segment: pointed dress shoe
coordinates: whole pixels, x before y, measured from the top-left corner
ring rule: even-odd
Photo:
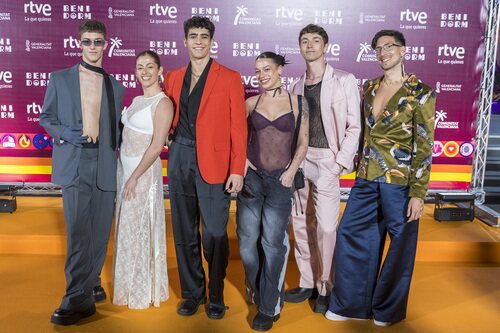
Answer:
[[[224,305],[217,304],[212,302],[208,304],[206,311],[207,316],[211,319],[217,320],[223,318],[225,314],[227,307]]]
[[[68,310],[59,308],[55,310],[51,317],[51,323],[58,325],[72,325],[77,323],[81,319],[93,315],[96,311],[95,304],[93,304],[87,308],[78,310]]]
[[[299,303],[304,301],[312,297],[313,295],[314,288],[306,288],[296,287],[285,292],[285,300],[286,302],[295,303]]]
[[[264,314],[260,312],[258,312],[254,318],[252,324],[251,328],[258,331],[267,331],[271,329],[273,325],[273,323],[279,320],[280,316],[280,313],[275,316],[269,316]]]
[[[181,303],[177,311],[178,314],[184,316],[190,316],[196,313],[198,309],[198,308],[201,304],[205,304],[206,300],[207,299],[203,298],[199,300],[189,299],[184,299]]]
[[[106,295],[105,290],[101,287],[103,286],[97,286],[93,288],[93,294],[95,301],[96,302],[100,302],[105,300],[106,299]]]

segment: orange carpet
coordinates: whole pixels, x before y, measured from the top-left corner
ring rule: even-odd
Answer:
[[[50,314],[58,305],[64,290],[64,225],[62,215],[61,198],[18,197],[18,210],[13,214],[0,213],[0,332],[204,332],[253,332],[248,325],[256,311],[255,307],[246,304],[244,294],[244,271],[238,258],[234,230],[234,210],[229,224],[232,258],[229,265],[225,291],[226,303],[230,308],[222,321],[209,320],[201,308],[196,315],[187,318],[178,316],[175,311],[180,299],[180,288],[172,242],[170,221],[167,217],[167,238],[169,255],[168,268],[170,283],[170,299],[157,308],[142,310],[131,310],[109,304],[109,299],[96,307],[98,314],[81,321],[78,325],[67,327],[58,327],[49,323]],[[348,333],[354,332],[451,333],[495,333],[500,331],[500,286],[497,281],[500,276],[500,229],[489,228],[480,221],[439,223],[432,219],[432,205],[427,205],[420,227],[418,255],[410,295],[407,320],[386,329],[377,327],[370,321],[337,323],[328,321],[320,315],[313,313],[309,303],[286,304],[280,320],[276,323],[271,332],[297,333],[302,332],[325,332]],[[287,286],[296,286],[298,279],[298,273],[294,260],[289,260],[286,280]],[[102,277],[106,292],[111,293],[111,257],[107,258]]]

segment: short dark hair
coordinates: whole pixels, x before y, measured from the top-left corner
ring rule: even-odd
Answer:
[[[329,39],[328,35],[324,28],[318,25],[313,24],[309,24],[306,26],[300,31],[298,39],[300,44],[301,37],[305,34],[310,33],[315,33],[321,36],[325,44],[327,44]]]
[[[140,57],[144,56],[148,56],[152,57],[155,63],[159,67],[161,67],[160,59],[157,53],[153,51],[149,50],[145,50],[138,54],[136,58],[136,62]]]
[[[280,55],[270,51],[269,51],[259,54],[256,58],[256,60],[261,59],[271,59],[275,64],[280,66],[284,66],[289,63],[285,58],[284,56]]]
[[[103,34],[105,40],[106,38],[106,26],[102,22],[95,20],[89,20],[85,21],[79,26],[79,30],[78,35],[80,40],[83,33],[90,32],[99,33]]]
[[[215,31],[215,27],[213,23],[211,22],[209,18],[205,17],[198,16],[194,16],[189,19],[185,21],[184,22],[184,28],[185,38],[189,37],[188,36],[189,29],[194,28],[204,28],[208,30],[210,35],[211,40],[212,39],[214,35]]]
[[[406,41],[403,35],[400,31],[394,30],[382,30],[378,32],[377,32],[373,38],[371,44],[372,49],[375,49],[377,42],[379,38],[385,36],[389,36],[394,37],[395,41],[401,45],[406,47]]]

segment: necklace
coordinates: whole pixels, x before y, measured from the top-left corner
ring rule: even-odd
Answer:
[[[280,86],[277,87],[264,90],[268,92],[274,91],[274,92],[272,97],[274,98],[277,92],[279,91],[280,95],[282,91],[282,87]]]
[[[103,77],[103,74],[87,68],[82,65],[83,66],[79,66],[79,72],[82,72],[87,73],[94,76],[101,78]]]
[[[382,84],[386,85],[387,86],[398,84],[399,85],[403,83],[406,79],[406,74],[397,80],[388,80],[384,75],[384,78],[382,80]]]
[[[309,91],[314,90],[318,85],[322,83],[322,81],[320,81],[312,85],[304,85],[305,89]]]
[[[321,80],[314,84],[310,85],[308,85],[304,84],[305,89],[309,91],[314,90],[320,83],[321,85],[322,79],[323,78],[326,68],[326,64],[324,68],[323,69],[323,73],[322,71],[321,75],[315,76],[309,76],[308,78],[308,74],[306,70],[306,80],[314,81],[316,79],[320,78]]]

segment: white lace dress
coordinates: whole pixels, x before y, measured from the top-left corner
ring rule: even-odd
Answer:
[[[124,126],[117,173],[118,192],[117,197],[113,282],[114,288],[113,303],[117,305],[126,305],[133,309],[143,309],[151,305],[158,306],[169,297],[166,258],[166,234],[161,161],[158,157],[153,164],[138,180],[134,199],[127,201],[122,200],[123,187],[126,182],[141,160],[153,137],[153,118],[156,107],[161,99],[166,97],[163,92],[151,97],[138,96],[134,99],[131,105],[122,115],[122,122]]]

